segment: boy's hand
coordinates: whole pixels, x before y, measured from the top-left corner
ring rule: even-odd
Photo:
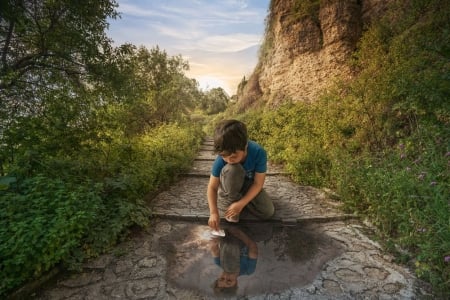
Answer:
[[[220,218],[218,214],[214,213],[210,215],[208,222],[209,227],[213,230],[219,230]]]
[[[240,214],[244,207],[240,201],[236,201],[238,202],[234,202],[230,205],[225,213],[225,217],[232,217]]]

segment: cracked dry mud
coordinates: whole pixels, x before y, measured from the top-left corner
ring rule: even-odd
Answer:
[[[333,201],[325,192],[309,187],[299,186],[288,179],[278,167],[270,165],[265,188],[273,198],[277,210],[272,222],[259,222],[247,214],[241,217],[243,227],[252,228],[259,251],[256,271],[251,275],[239,277],[239,290],[234,298],[245,299],[420,299],[424,292],[419,287],[418,281],[406,267],[396,264],[391,256],[385,253],[379,245],[364,234],[366,228],[355,218],[340,212],[338,201]],[[189,172],[169,189],[158,194],[151,202],[153,214],[151,225],[148,229],[137,232],[110,252],[86,263],[81,273],[61,274],[30,298],[40,299],[218,299],[212,292],[211,283],[220,272],[219,267],[213,263],[208,247],[211,237],[207,224],[208,213],[206,190],[210,165],[213,158],[210,140],[205,140],[197,158]]]

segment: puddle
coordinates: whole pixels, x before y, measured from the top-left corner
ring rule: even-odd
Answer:
[[[286,226],[270,223],[251,223],[225,226],[226,237],[213,237],[208,226],[193,224],[177,224],[172,232],[160,239],[161,254],[166,257],[168,265],[168,279],[169,284],[182,289],[197,291],[205,295],[224,295],[224,293],[215,293],[214,288],[215,281],[222,277],[222,284],[232,285],[235,277],[237,282],[237,288],[231,288],[231,295],[248,296],[270,293],[274,293],[293,287],[301,287],[311,283],[322,269],[324,264],[342,253],[342,246],[324,233],[318,224],[295,226]]]

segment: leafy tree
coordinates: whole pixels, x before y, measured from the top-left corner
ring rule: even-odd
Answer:
[[[203,97],[201,97],[200,108],[208,114],[216,114],[220,112],[225,111],[228,106],[230,99],[226,92],[222,88],[218,87],[219,88],[214,88],[203,93]]]
[[[106,92],[105,97],[115,99],[113,102],[120,106],[119,121],[124,125],[124,129],[128,135],[140,134],[157,125],[182,119],[190,111],[199,95],[198,85],[195,80],[187,78],[184,73],[189,67],[186,61],[180,56],[171,57],[157,46],[151,49],[127,44],[114,49],[105,69],[104,77],[108,88],[102,89]]]
[[[188,112],[199,92],[195,81],[184,76],[183,72],[188,69],[188,64],[179,56],[171,57],[157,47],[149,49],[128,44],[113,48],[105,34],[107,17],[116,17],[115,1],[33,1],[8,1],[2,8],[0,27],[1,34],[0,105],[0,136],[2,146],[0,150],[0,164],[3,170],[6,164],[14,162],[26,152],[33,151],[42,155],[52,156],[62,153],[67,155],[89,145],[110,140],[111,136],[120,132],[139,134],[154,126],[179,119]]]
[[[10,0],[3,3],[0,17],[1,53],[0,84],[2,100],[11,105],[20,105],[25,108],[27,104],[34,104],[40,100],[36,93],[44,89],[56,89],[60,87],[54,81],[72,81],[74,85],[82,85],[81,77],[88,75],[91,67],[97,64],[110,47],[110,41],[105,34],[107,16],[115,19],[117,15],[114,10],[116,4],[114,0],[82,1],[57,0],[51,1],[34,1]],[[20,96],[21,102],[27,103],[18,103],[17,96]]]
[[[0,163],[13,160],[20,148],[31,150],[42,144],[47,151],[61,149],[60,145],[67,145],[66,150],[71,149],[89,125],[85,122],[92,113],[93,98],[90,94],[90,84],[96,77],[96,71],[110,50],[110,42],[105,33],[107,17],[114,18],[118,15],[113,9],[117,6],[114,0],[86,1],[70,1],[66,0],[38,1],[11,0],[2,2],[0,18],[0,137],[4,148],[0,157]]]

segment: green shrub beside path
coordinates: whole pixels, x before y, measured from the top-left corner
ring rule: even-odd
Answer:
[[[48,166],[41,169],[41,173],[27,177],[23,176],[3,187],[0,191],[0,274],[0,295],[4,295],[28,281],[38,277],[60,263],[70,269],[77,269],[85,257],[96,256],[116,243],[132,225],[146,226],[149,220],[149,212],[144,199],[146,194],[153,192],[174,180],[181,171],[189,167],[196,154],[203,134],[199,125],[160,125],[146,134],[127,141],[127,145],[113,143],[99,147],[95,152],[90,149],[90,157],[81,152],[79,158],[71,157],[71,164],[66,163],[68,158],[50,159],[39,161],[39,165]],[[77,158],[80,164],[73,163]]]

